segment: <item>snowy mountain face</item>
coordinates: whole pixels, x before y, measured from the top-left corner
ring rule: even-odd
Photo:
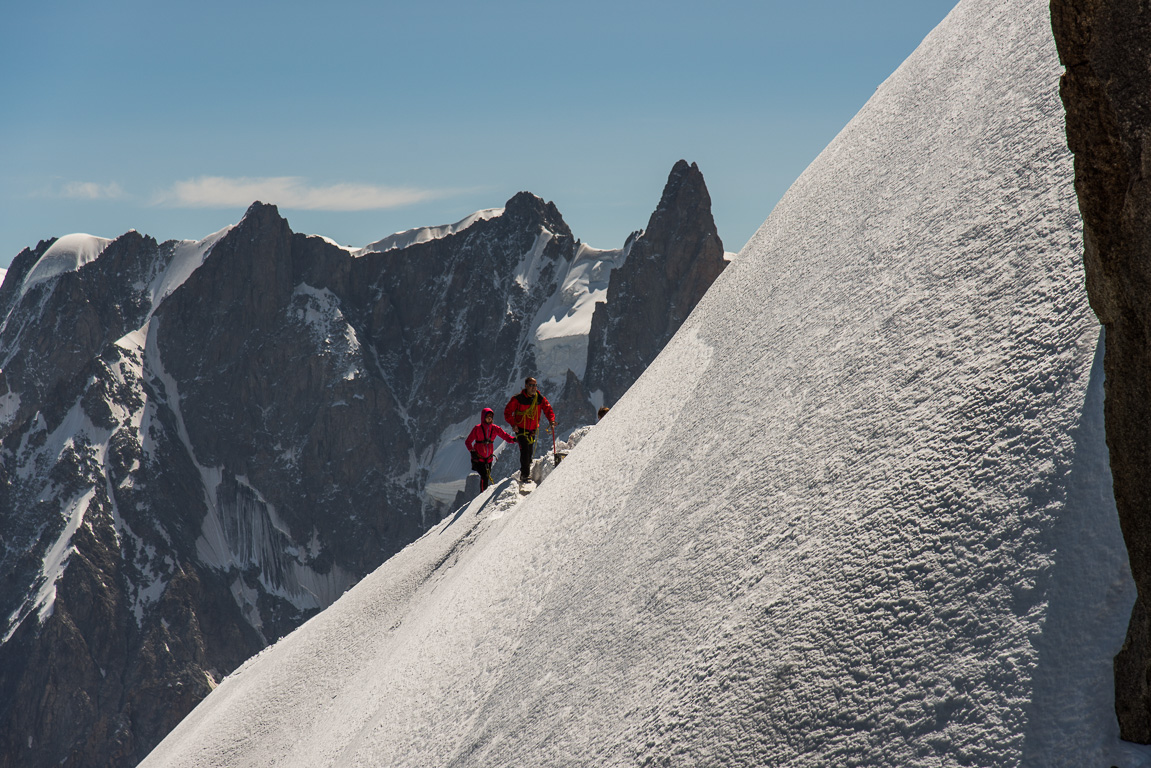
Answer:
[[[349,251],[323,238],[295,234],[274,207],[256,203],[238,224],[197,242],[158,242],[134,232],[109,240],[80,234],[42,243],[16,257],[0,290],[0,574],[0,766],[135,765],[224,675],[335,600],[360,578],[436,524],[463,487],[469,464],[461,439],[485,405],[500,408],[532,373],[556,402],[564,431],[595,417],[573,368],[584,371],[593,306],[607,294],[611,269],[626,262],[626,250],[598,251],[579,244],[554,206],[523,192],[505,204],[450,226],[401,233],[372,248]]]
[[[1057,89],[1059,70],[1045,4],[1036,0],[963,0],[800,178],[637,383],[524,501],[500,483],[394,557],[318,616],[225,680],[145,761],[145,766],[506,766],[558,765],[783,766],[1151,766],[1151,752],[1119,741],[1111,700],[1111,668],[1135,594],[1117,522],[1104,437],[1100,335],[1083,287],[1081,237]]]

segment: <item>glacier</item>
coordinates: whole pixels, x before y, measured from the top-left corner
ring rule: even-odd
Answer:
[[[143,766],[791,766],[1148,766],[1151,748],[1120,742],[1111,704],[1111,658],[1121,645],[1134,592],[1114,508],[1102,422],[1101,334],[1084,291],[1080,228],[1057,88],[1061,72],[1042,0],[962,0],[801,176],[649,369],[537,490],[521,502],[500,482],[391,559],[322,613],[232,674],[144,761]]]

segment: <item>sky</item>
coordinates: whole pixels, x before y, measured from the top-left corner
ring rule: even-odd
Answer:
[[[680,158],[699,164],[711,193],[717,228],[727,250],[739,251],[793,181],[952,7],[952,0],[715,0],[706,4],[676,0],[589,0],[581,3],[339,0],[204,0],[197,2],[43,0],[6,7],[0,43],[0,268],[40,240],[78,232],[113,238],[132,228],[162,240],[199,239],[238,221],[254,199],[276,204],[296,232],[318,234],[355,248],[407,228],[450,223],[526,190],[555,203],[578,238],[598,248],[620,247],[630,232],[645,227],[672,166]]]

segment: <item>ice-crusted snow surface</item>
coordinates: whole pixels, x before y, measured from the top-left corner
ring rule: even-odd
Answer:
[[[478,211],[452,224],[415,228],[396,233],[359,249],[354,249],[350,252],[355,256],[360,256],[367,253],[378,252],[405,248],[414,244],[442,238],[466,229],[478,221],[495,218],[503,214],[504,208],[492,208]]]
[[[1083,291],[1079,223],[1057,89],[1059,69],[1043,0],[963,0],[800,178],[640,380],[532,494],[522,500],[505,479],[352,588],[336,604],[226,679],[145,761],[144,766],[851,766],[1151,766],[1151,749],[1120,742],[1111,707],[1111,658],[1121,644],[1134,593],[1114,509],[1102,424],[1100,333]]]

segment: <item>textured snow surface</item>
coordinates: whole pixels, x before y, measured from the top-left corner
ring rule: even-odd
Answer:
[[[800,178],[648,371],[535,492],[521,501],[505,480],[397,555],[320,615],[230,676],[146,759],[144,766],[927,766],[1151,766],[1151,750],[1119,742],[1111,708],[1111,657],[1121,644],[1134,593],[1116,520],[1102,428],[1100,333],[1083,292],[1079,223],[1057,89],[1059,71],[1044,0],[963,0]]]

